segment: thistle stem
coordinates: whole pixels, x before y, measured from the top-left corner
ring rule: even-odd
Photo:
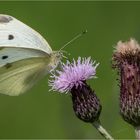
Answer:
[[[92,124],[104,138],[110,140],[114,140],[114,138],[104,129],[99,120],[92,123]]]
[[[140,126],[136,127],[135,126],[135,131],[136,139],[139,140],[140,140]]]

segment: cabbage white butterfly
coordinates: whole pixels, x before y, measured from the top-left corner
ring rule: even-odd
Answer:
[[[0,93],[12,96],[16,96],[21,94],[28,90],[29,89],[41,78],[57,66],[61,59],[62,55],[61,51],[53,51],[45,39],[37,32],[31,28],[20,21],[11,16],[7,15],[0,14]]]

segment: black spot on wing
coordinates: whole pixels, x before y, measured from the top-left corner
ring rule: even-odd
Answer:
[[[13,40],[14,38],[14,36],[10,34],[9,36],[8,34],[8,40]]]
[[[7,23],[11,21],[12,19],[13,18],[7,15],[0,15],[0,23]]]
[[[0,58],[4,59],[7,59],[8,57],[9,56],[5,55]]]
[[[7,69],[8,69],[13,65],[11,63],[7,63],[7,64],[3,66]]]

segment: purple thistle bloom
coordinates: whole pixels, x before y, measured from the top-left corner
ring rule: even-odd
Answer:
[[[132,39],[130,41],[126,42],[118,42],[116,49],[113,55],[113,60],[114,62],[113,67],[117,69],[120,79],[120,112],[124,120],[134,126],[140,126],[140,46],[137,42],[136,40]]]
[[[49,84],[52,88],[52,90],[58,91],[62,93],[66,92],[70,92],[72,96],[73,108],[75,113],[78,118],[86,122],[91,122],[91,123],[98,120],[101,110],[102,107],[101,107],[99,99],[97,97],[94,92],[86,82],[87,79],[95,78],[96,70],[96,69],[99,64],[95,64],[95,61],[93,62],[90,57],[86,59],[87,58],[83,58],[83,60],[80,56],[76,62],[73,58],[73,63],[70,63],[68,60],[66,64],[63,63],[62,66],[62,70],[52,74],[51,78],[53,79],[49,81]]]
[[[70,63],[68,60],[66,64],[62,64],[62,70],[60,71],[56,71],[56,73],[52,74],[53,81],[52,79],[51,81],[50,79],[49,84],[52,88],[52,90],[58,91],[62,93],[64,92],[68,92],[69,91],[75,86],[76,88],[83,85],[85,80],[90,79],[96,77],[95,75],[96,73],[96,69],[99,64],[100,63],[95,64],[95,61],[93,62],[90,57],[86,59],[86,58],[81,59],[81,57],[79,57],[77,63],[73,58],[73,63]]]

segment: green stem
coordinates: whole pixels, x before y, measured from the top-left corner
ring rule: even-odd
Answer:
[[[104,138],[110,140],[114,140],[114,138],[104,129],[99,120],[92,123],[92,124]]]
[[[135,128],[135,130],[136,140],[140,140],[140,127],[139,126]]]

